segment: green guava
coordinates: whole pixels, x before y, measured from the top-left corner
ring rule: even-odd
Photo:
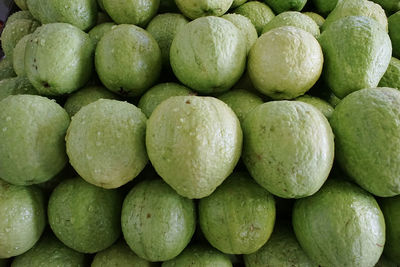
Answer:
[[[311,0],[311,1],[316,9],[317,13],[323,15],[323,16],[327,16],[336,6],[337,4],[342,2],[344,0]]]
[[[142,94],[155,83],[161,70],[161,51],[155,39],[145,30],[134,25],[124,25],[113,26],[112,30],[106,33],[97,44],[95,55],[95,62],[97,74],[104,85],[110,90],[124,96],[138,96]]]
[[[356,182],[363,188],[375,195],[383,197],[394,196],[400,194],[400,137],[398,133],[400,129],[400,91],[390,88],[376,88],[374,89],[365,89],[352,93],[346,97],[337,105],[330,121],[335,137],[336,158],[343,170]]]
[[[169,98],[173,96],[182,96],[195,95],[192,91],[186,87],[176,83],[162,83],[153,87],[146,92],[140,99],[138,103],[138,106],[146,116],[148,119],[154,110],[160,103]]]
[[[6,23],[7,24],[9,24],[17,20],[22,19],[35,20],[31,13],[27,10],[21,10],[23,11],[18,11],[12,14],[7,18]]]
[[[28,10],[27,1],[28,0],[14,0],[14,3],[22,10]]]
[[[246,173],[242,172],[233,174],[209,196],[201,199],[199,203],[199,223],[202,231],[211,245],[221,251],[228,254],[245,254],[254,253],[266,243],[270,236],[274,227],[276,210],[274,198],[270,193],[260,186]]]
[[[221,16],[226,13],[231,6],[234,0],[175,0],[175,2],[181,12],[187,17],[193,20],[200,17],[209,16]]]
[[[252,177],[262,186],[270,192],[280,197],[287,198],[299,198],[309,196],[318,191],[327,178],[332,167],[334,154],[334,137],[329,123],[322,113],[312,105],[297,101],[272,101],[258,106],[249,113],[244,121],[243,128],[244,139],[242,157],[244,162]]]
[[[385,31],[388,31],[388,20],[386,16],[385,12],[381,6],[371,1],[361,0],[347,0],[339,3],[327,17],[324,24],[322,26],[321,30],[324,31],[334,22],[342,18],[350,16],[364,16],[369,17],[373,19],[379,23]]]
[[[93,62],[94,46],[87,34],[76,27],[65,23],[50,23],[42,26],[35,31],[26,45],[25,54],[25,71],[32,85],[43,95],[60,95],[73,92],[84,85],[88,81],[91,76],[93,67]]]
[[[389,36],[379,23],[369,17],[359,16],[349,16],[338,20],[332,23],[318,38],[324,54],[324,78],[328,86],[337,97],[342,98],[352,92],[365,88],[371,88],[376,87],[384,74],[390,62],[392,50],[391,42]]]
[[[159,178],[154,180],[146,180],[134,186],[123,202],[121,221],[123,235],[130,248],[140,257],[149,261],[164,261],[172,259],[181,253],[184,248],[188,245],[194,233],[196,225],[196,218],[195,205],[193,201],[179,195],[170,187]]]
[[[324,116],[329,120],[331,117],[334,111],[334,107],[330,104],[324,100],[320,98],[308,95],[304,95],[294,99],[297,101],[299,101],[310,104],[317,108],[320,112],[321,111]]]
[[[296,11],[288,11],[281,13],[273,18],[270,22],[266,24],[261,33],[265,33],[273,29],[284,26],[291,26],[299,28],[304,30],[312,34],[316,39],[320,34],[319,27],[315,21],[306,15]]]
[[[396,58],[392,57],[390,61],[389,65],[385,73],[380,81],[378,85],[380,87],[386,87],[395,88],[400,90],[400,60]]]
[[[4,57],[4,58],[0,60],[0,83],[3,79],[15,77],[16,75],[14,71],[13,66],[12,58]]]
[[[310,258],[315,262],[321,266],[346,266],[359,267],[373,266],[377,263],[382,253],[385,240],[385,222],[382,212],[373,196],[350,182],[342,181],[338,179],[330,179],[326,183],[315,195],[305,198],[296,201],[293,210],[293,214],[292,221],[295,234],[301,246]]]
[[[46,222],[45,209],[45,201],[41,191],[37,188],[33,186],[29,187],[13,185],[0,180],[0,258],[8,258],[22,254],[32,248],[39,239],[45,227]]]
[[[388,19],[388,23],[389,35],[392,43],[393,51],[393,56],[397,58],[400,58],[400,11],[399,11],[389,17]]]
[[[170,68],[170,48],[173,40],[177,32],[185,26],[189,22],[182,14],[170,13],[166,13],[164,14],[160,14],[156,16],[151,20],[146,29],[154,38],[157,42],[160,48],[163,66],[165,68]]]
[[[300,11],[303,9],[307,2],[307,0],[264,0],[266,4],[274,10],[277,14],[282,13],[288,11]]]
[[[202,245],[194,244],[196,245],[191,245],[186,248],[180,255],[169,261],[165,261],[162,265],[162,267],[177,267],[181,266],[200,267],[212,266],[225,267],[232,267],[232,264],[228,255],[224,254],[217,250],[207,245]]]
[[[111,92],[105,88],[101,86],[87,86],[68,96],[68,97],[64,105],[64,108],[71,117],[72,117],[83,107],[100,99],[111,99],[118,100],[119,97]]]
[[[246,2],[248,1],[246,0],[233,0],[233,2],[231,6],[231,8],[235,8],[245,3]]]
[[[104,9],[109,16],[118,24],[131,24],[136,25],[142,27],[146,26],[149,21],[156,15],[160,4],[160,0],[102,0],[103,5]]]
[[[246,42],[247,52],[248,53],[253,45],[256,41],[258,37],[257,31],[256,30],[254,26],[248,18],[242,15],[233,13],[231,14],[227,14],[221,17],[229,21],[235,25],[240,31],[244,37]]]
[[[102,37],[113,28],[116,24],[112,22],[107,22],[105,23],[99,24],[97,25],[88,32],[89,36],[96,47]]]
[[[54,23],[58,22],[70,24],[86,32],[96,24],[97,16],[98,9],[96,0],[26,0],[29,10],[33,16],[43,24]]]
[[[271,8],[266,5],[263,3],[256,1],[252,1],[245,3],[235,9],[234,8],[234,13],[236,13],[244,16],[250,19],[250,20],[255,27],[257,31],[258,35],[260,35],[262,31],[262,30],[265,26],[275,15],[271,9]]]
[[[318,42],[310,33],[298,28],[291,26],[285,26],[273,29],[262,35],[256,42],[250,51],[248,61],[248,69],[249,75],[254,85],[258,91],[274,99],[292,99],[303,94],[311,88],[319,78],[321,74],[324,60],[321,48]]]
[[[88,182],[104,188],[116,188],[125,184],[137,176],[143,169],[148,161],[145,145],[146,117],[140,109],[129,103],[115,100],[105,99],[100,99],[81,108],[72,118],[70,126],[67,131],[66,140],[67,152],[71,164],[80,176]]]
[[[239,120],[242,125],[246,116],[251,111],[256,107],[264,103],[264,102],[260,97],[255,94],[243,89],[233,90],[224,93],[217,98],[226,103],[235,113]]]
[[[322,16],[314,12],[303,12],[303,14],[308,16],[309,17],[314,20],[314,21],[318,26],[320,29],[323,24],[324,24],[325,20]]]
[[[230,89],[240,78],[245,68],[246,60],[246,42],[239,29],[228,20],[213,16],[207,16],[195,20],[185,25],[176,35],[172,43],[170,53],[170,60],[173,71],[178,79],[187,86],[199,92],[208,94],[226,91]]]
[[[386,241],[384,249],[384,254],[391,260],[396,264],[400,264],[400,230],[398,226],[400,225],[400,196],[396,196],[394,197],[381,199],[380,204],[383,213],[385,218],[386,228]]]
[[[9,183],[20,185],[28,185],[47,181],[57,174],[63,168],[67,161],[67,157],[65,153],[65,146],[64,137],[70,121],[69,116],[63,108],[53,101],[44,97],[32,95],[12,95],[0,101],[0,177]]]
[[[212,97],[186,96],[175,96],[163,101],[153,112],[147,123],[146,144],[148,155],[153,166],[159,175],[173,188],[181,195],[190,198],[202,198],[209,195],[231,174],[239,159],[242,147],[242,133],[239,121],[233,111],[224,102]]]
[[[116,190],[108,190],[92,185],[77,177],[78,178],[69,179],[62,181],[53,191],[49,199],[48,206],[48,218],[50,226],[55,235],[67,246],[81,253],[94,253],[105,249],[112,245],[118,238],[121,231],[120,220],[122,199],[120,193]]]
[[[18,42],[14,49],[13,58],[13,66],[14,70],[18,77],[19,76],[24,76],[26,75],[25,70],[25,62],[24,64],[25,56],[25,50],[27,42],[29,41],[32,35],[33,34],[28,34],[21,38]]]
[[[290,267],[318,267],[318,264],[314,263],[307,255],[301,247],[295,236],[291,226],[286,222],[277,222],[275,226],[272,234],[267,243],[257,251],[255,253],[244,255],[244,260],[246,267],[267,267],[271,266]]]
[[[121,240],[116,243],[110,247],[104,250],[97,253],[94,258],[91,264],[91,267],[107,267],[112,266],[127,267],[131,266],[146,267],[153,267],[160,266],[156,263],[153,263],[139,257],[131,250],[124,240]]]
[[[1,46],[4,53],[6,57],[12,60],[13,56],[13,51],[19,40],[26,35],[32,33],[39,27],[39,23],[37,21],[28,19],[18,19],[8,24],[4,28],[1,34]]]
[[[43,235],[34,247],[27,252],[15,258],[12,263],[12,267],[40,266],[53,267],[63,266],[64,267],[83,267],[87,265],[85,259],[85,255],[74,250],[66,246],[60,241],[50,232]]]
[[[18,77],[8,78],[1,80],[0,81],[0,100],[1,100],[11,95],[27,94],[32,95],[37,95],[39,94],[36,89],[32,86],[27,77],[23,76],[22,77]]]

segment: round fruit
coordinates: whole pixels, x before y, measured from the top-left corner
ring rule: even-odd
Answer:
[[[125,96],[136,96],[140,95],[148,89],[158,78],[161,68],[161,54],[160,49],[157,43],[151,35],[143,29],[133,25],[128,25],[118,25],[104,35],[98,43],[96,48],[95,59],[96,70],[102,83],[110,90]]]
[[[31,37],[31,33],[21,38],[18,42],[14,49],[13,58],[13,66],[14,70],[18,77],[19,76],[24,76],[26,75],[25,70],[24,60],[25,56],[25,51],[26,45],[28,41]]]
[[[307,0],[265,0],[266,4],[274,10],[277,14],[287,11],[301,11],[307,2]]]
[[[211,0],[175,0],[175,2],[182,13],[187,17],[191,19],[194,19],[205,16],[220,16],[226,13],[231,6],[234,0],[217,0],[219,1]]]
[[[275,16],[272,10],[268,6],[263,3],[256,1],[252,1],[245,3],[234,10],[234,13],[236,13],[244,16],[250,19],[250,20],[255,27],[259,35],[261,34],[262,30],[269,21]]]
[[[312,12],[303,12],[303,14],[308,16],[309,17],[314,20],[314,22],[318,25],[319,29],[323,24],[325,21],[325,19],[320,15],[316,13]]]
[[[392,43],[393,51],[393,56],[397,58],[400,58],[400,11],[399,11],[389,17],[388,20],[388,26],[390,38]]]
[[[224,103],[216,98],[192,96],[176,96],[163,101],[154,111],[147,123],[146,142],[147,151],[151,162],[159,175],[173,188],[181,195],[190,198],[200,198],[210,195],[231,173],[239,160],[242,146],[242,133],[239,121],[233,111]]]
[[[312,105],[297,101],[275,101],[262,104],[251,111],[244,122],[243,127],[244,140],[242,158],[252,177],[262,186],[270,192],[280,197],[287,198],[299,198],[309,196],[318,191],[327,178],[332,167],[334,154],[334,138],[328,122],[322,113]]]
[[[44,95],[60,95],[73,92],[84,85],[89,79],[92,73],[94,47],[89,37],[89,35],[76,27],[65,23],[54,23],[50,24],[46,24],[37,29],[32,35],[26,46],[25,53],[25,71],[30,81],[39,92]]]
[[[50,197],[48,205],[48,217],[50,226],[57,238],[69,247],[79,252],[86,253],[94,253],[104,249],[110,246],[116,241],[120,234],[121,197],[119,191],[103,189],[87,183],[83,179],[79,178],[63,180],[53,191]]]
[[[379,23],[370,18],[361,16],[351,16],[340,19],[334,22],[323,32],[318,40],[323,50],[325,60],[324,69],[324,77],[328,86],[337,97],[342,98],[350,93],[361,89],[376,87],[384,74],[390,62],[392,49],[389,36]]]
[[[202,93],[213,93],[227,91],[239,80],[245,68],[246,60],[246,43],[245,39],[237,27],[227,20],[218,17],[208,16],[194,20],[181,28],[176,35],[172,43],[170,53],[170,60],[173,71],[177,77],[182,83],[195,90]]]
[[[303,95],[295,99],[296,101],[300,101],[305,103],[313,105],[315,107],[320,111],[321,111],[324,116],[329,120],[331,117],[334,111],[334,109],[329,103],[322,99],[317,97],[307,95]]]
[[[146,118],[140,109],[129,103],[115,100],[101,99],[84,107],[72,118],[71,123],[66,135],[67,152],[71,164],[80,176],[88,182],[104,188],[116,188],[125,184],[134,178],[140,173],[147,163],[148,159],[146,153],[145,142]]]
[[[302,199],[296,201],[293,210],[293,225],[296,236],[301,246],[312,260],[322,266],[358,266],[362,267],[375,265],[379,259],[382,253],[385,240],[385,224],[383,215],[375,199],[371,195],[360,188],[348,182],[336,179],[334,180],[329,180],[315,195]]]
[[[223,252],[229,254],[246,254],[253,253],[265,244],[271,235],[275,221],[275,204],[273,196],[253,181],[251,177],[246,173],[234,173],[220,186],[209,196],[200,200],[199,205],[199,221],[201,229],[207,239],[214,247]]]
[[[155,180],[147,180],[133,187],[133,188],[126,197],[123,204],[121,221],[123,234],[126,241],[132,250],[141,258],[151,261],[162,261],[169,260],[179,255],[189,242],[194,233],[196,224],[196,219],[195,206],[193,201],[179,195],[165,183],[160,179]]]
[[[66,246],[60,241],[51,233],[47,233],[42,237],[34,247],[27,252],[15,258],[12,263],[12,267],[40,266],[46,266],[50,267],[52,266],[77,267],[81,267],[85,266],[85,255],[74,250]]]
[[[378,86],[381,87],[386,87],[395,88],[400,90],[400,60],[396,58],[392,57],[390,61],[389,65],[385,73],[380,81]]]
[[[27,10],[21,10],[23,11],[18,11],[12,14],[7,18],[6,23],[7,24],[9,24],[17,20],[22,19],[35,20],[31,13]],[[17,0],[18,1],[13,1],[15,2],[19,1]]]
[[[0,100],[4,99],[9,96],[12,95],[26,94],[33,95],[37,95],[39,94],[35,88],[31,84],[26,76],[18,76],[20,77],[7,78],[0,80]]]
[[[100,40],[105,34],[113,29],[116,24],[112,22],[108,22],[104,23],[97,25],[88,32],[89,36],[96,47]]]
[[[310,33],[298,28],[290,26],[285,26],[271,30],[260,37],[256,42],[250,51],[248,62],[248,71],[251,79],[255,87],[264,94],[274,99],[291,99],[303,94],[313,86],[321,75],[323,63],[323,56],[321,48],[318,42]]]
[[[65,144],[64,139],[66,131],[70,121],[68,115],[62,107],[48,98],[30,95],[16,95],[7,97],[0,102],[0,177],[6,181],[14,184],[23,185],[35,184],[49,180],[59,172],[63,168],[67,161],[67,157],[65,153]]]
[[[384,250],[385,255],[396,264],[400,264],[400,231],[399,227],[400,223],[400,196],[389,198],[385,198],[381,199],[380,206],[384,215],[385,219],[386,227],[386,241],[385,245]]]
[[[46,221],[44,202],[45,201],[41,191],[37,188],[33,186],[32,187],[16,186],[0,180],[0,258],[7,258],[19,255],[24,253],[34,246],[34,245],[39,239],[45,227]]]
[[[400,129],[400,91],[390,88],[377,88],[375,89],[366,89],[355,92],[349,95],[345,98],[337,105],[330,121],[335,135],[335,142],[337,159],[341,166],[353,180],[366,190],[377,196],[385,197],[394,196],[400,194],[400,137],[398,133]]]

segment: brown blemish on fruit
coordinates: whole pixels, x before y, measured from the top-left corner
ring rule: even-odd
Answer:
[[[146,218],[150,218],[151,216],[151,214],[149,212],[146,217]]]
[[[188,100],[184,103],[188,104],[191,104],[190,100]]]
[[[43,85],[45,88],[49,88],[51,86],[46,82],[44,82]]]

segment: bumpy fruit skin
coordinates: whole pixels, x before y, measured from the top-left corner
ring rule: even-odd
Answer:
[[[82,108],[72,119],[66,135],[67,151],[71,164],[80,176],[88,182],[104,188],[116,188],[125,184],[137,176],[145,166],[148,160],[145,145],[146,118],[140,109],[129,103],[115,100],[101,99]]]
[[[3,99],[0,103],[0,177],[6,181],[14,184],[23,185],[35,184],[49,180],[59,172],[65,165],[67,161],[67,157],[65,153],[65,146],[64,137],[70,121],[69,116],[61,106],[47,98],[39,96],[27,95],[14,95]]]
[[[221,18],[212,16],[208,16],[194,20],[183,27],[176,35],[172,43],[170,53],[170,60],[173,71],[179,80],[184,84],[196,91],[207,94],[226,91],[230,89],[240,78],[245,68],[246,58],[246,42],[238,28],[230,22]]]
[[[297,101],[274,101],[265,103],[255,108],[246,118],[243,125],[244,140],[242,158],[252,177],[262,186],[270,192],[280,197],[287,198],[299,198],[309,196],[319,190],[327,178],[332,167],[334,154],[334,139],[332,131],[327,120],[321,112],[311,105]]]
[[[337,4],[342,2],[344,0],[311,0],[316,9],[318,14],[320,14],[324,16],[328,15],[336,6]]]
[[[146,31],[136,26],[123,24],[115,27],[104,35],[98,43],[96,48],[95,57],[95,63],[97,74],[104,85],[110,90],[126,97],[134,96],[138,96],[142,94],[155,83],[161,70],[161,54],[160,49],[155,39]]]
[[[100,267],[119,266],[123,267],[124,266],[153,267],[160,266],[156,263],[153,263],[139,257],[135,254],[123,240],[121,240],[116,243],[110,247],[104,250],[97,253],[94,258],[92,264],[91,262],[91,267]]]
[[[400,58],[400,11],[399,11],[389,17],[388,20],[388,25],[390,38],[392,43],[393,51],[393,56],[397,58]]]
[[[321,266],[350,266],[359,267],[373,266],[377,263],[382,253],[385,240],[385,224],[382,212],[373,196],[362,189],[351,183],[339,180],[329,180],[316,194],[310,197],[301,199],[296,201],[293,210],[293,216],[292,220],[295,233],[300,244],[310,258]]]
[[[337,97],[342,98],[350,93],[361,89],[376,87],[384,74],[389,64],[391,58],[392,48],[391,42],[389,36],[378,22],[368,17],[356,16],[349,16],[333,22],[321,35],[318,39],[323,50],[325,62],[324,65],[324,77],[327,84],[332,91]]]
[[[156,15],[160,4],[160,0],[102,0],[102,2],[104,9],[111,18],[118,24],[133,24],[142,27],[146,26],[149,21]]]
[[[14,0],[15,4],[22,10],[28,10],[28,7],[26,2],[28,1],[24,0]]]
[[[80,267],[84,267],[86,262],[85,261],[85,255],[74,250],[66,246],[60,241],[51,233],[45,233],[38,242],[32,249],[25,253],[15,258],[12,263],[13,267],[40,266],[45,266],[52,267],[50,266]]]
[[[266,4],[272,8],[277,14],[282,13],[286,11],[301,11],[307,2],[307,0],[265,0]]]
[[[14,48],[13,59],[13,66],[14,70],[18,77],[19,76],[24,76],[26,75],[25,70],[24,60],[25,56],[25,50],[27,42],[31,39],[31,34],[28,34],[21,38],[18,42]]]
[[[383,213],[385,218],[386,228],[386,241],[384,249],[384,254],[391,260],[396,264],[400,264],[400,230],[398,226],[400,225],[400,196],[389,198],[385,198],[381,199],[380,204]]]
[[[383,197],[394,196],[400,194],[400,137],[398,133],[400,130],[400,91],[390,88],[377,88],[375,89],[365,89],[352,93],[346,97],[337,105],[330,121],[335,135],[335,142],[337,159],[341,166],[353,180],[366,190],[375,195]]]
[[[34,186],[28,187],[12,185],[0,180],[0,258],[7,258],[19,255],[24,253],[34,246],[34,245],[39,239],[44,229],[46,222],[44,198],[41,191]]]
[[[250,78],[256,89],[262,93],[274,99],[291,99],[303,94],[311,88],[319,78],[321,74],[324,60],[321,48],[318,42],[310,33],[298,28],[291,26],[284,26],[270,30],[259,38],[250,51],[248,61],[248,70]]]
[[[231,8],[235,8],[245,3],[246,2],[248,1],[246,0],[233,0],[233,2],[231,6]]]
[[[17,20],[22,19],[35,20],[31,13],[27,10],[21,10],[23,11],[19,11],[12,14],[7,18],[6,23],[7,24],[11,23]],[[14,2],[16,2],[15,0]]]
[[[93,66],[94,46],[87,34],[76,27],[65,23],[52,23],[43,25],[32,34],[30,39],[27,43],[25,53],[25,71],[30,81],[39,92],[44,95],[60,95],[73,92],[84,85],[89,79],[92,73]]]
[[[123,234],[126,241],[132,250],[140,257],[152,262],[169,260],[179,255],[189,242],[194,233],[196,224],[196,215],[194,202],[177,194],[173,189],[160,179],[155,180],[146,180],[135,186],[126,197],[123,204],[121,222]]]
[[[265,244],[271,235],[275,221],[275,202],[273,196],[253,181],[251,177],[246,173],[234,173],[220,186],[209,196],[200,200],[199,205],[199,221],[201,229],[207,239],[214,247],[223,252],[229,254],[246,254],[253,253]]]
[[[322,31],[326,30],[332,23],[342,18],[350,16],[364,16],[369,17],[377,21],[381,25],[384,30],[388,31],[388,21],[385,12],[381,6],[370,1],[360,0],[346,0],[339,3],[326,19],[324,24],[322,26]]]
[[[2,81],[4,79],[9,78],[16,77],[16,75],[13,68],[13,63],[11,58],[10,60],[7,56],[7,58],[2,58],[4,59],[0,60],[0,81]]]
[[[265,26],[275,15],[271,8],[266,5],[263,3],[256,1],[251,1],[246,3],[245,3],[234,10],[234,13],[240,14],[250,19],[252,23],[255,27],[257,31],[258,35],[260,35],[262,31],[262,30]]]
[[[181,266],[202,267],[209,266],[228,267],[232,267],[232,264],[230,260],[228,255],[224,254],[217,250],[208,246],[202,245],[190,245],[178,256],[171,260],[167,261],[162,264],[162,267],[177,267]]]
[[[314,20],[314,22],[319,26],[317,27],[321,27],[325,21],[324,17],[323,17],[320,15],[316,13],[312,12],[302,12],[302,14],[306,15],[312,19]]]
[[[315,107],[320,111],[321,111],[324,116],[329,120],[331,118],[334,111],[334,107],[330,104],[324,100],[320,98],[308,95],[304,95],[294,99],[297,101],[298,101],[313,105]]]
[[[233,111],[224,103],[216,98],[192,96],[176,96],[163,101],[154,111],[147,122],[146,145],[149,158],[158,174],[173,188],[181,195],[190,198],[202,198],[209,195],[231,174],[239,159],[242,146],[242,133],[239,121]]]
[[[71,24],[75,26],[84,31],[88,30],[96,24],[98,10],[96,0],[26,0],[29,10],[33,16],[43,24],[54,23],[59,22]]]
[[[69,247],[81,253],[94,253],[105,249],[113,244],[118,238],[121,231],[120,226],[121,204],[122,200],[119,192],[115,190],[108,190],[92,185],[77,177],[78,178],[68,179],[63,181],[54,189],[50,197],[48,205],[48,217],[50,226],[56,237]]]
[[[94,27],[88,32],[89,36],[94,44],[96,47],[97,45],[97,44],[104,35],[106,33],[110,31],[116,24],[112,22],[107,22],[105,23],[104,23],[97,25]]]
[[[290,225],[285,222],[277,222],[275,226],[272,234],[268,241],[264,246],[254,253],[246,255],[244,256],[245,267],[277,266],[286,267],[318,267],[318,265],[311,260],[303,250],[298,242]]]
[[[205,16],[220,16],[226,13],[231,6],[234,0],[175,0],[175,2],[182,13],[187,17],[193,20],[194,19]]]
[[[378,86],[381,87],[386,87],[395,88],[399,90],[400,90],[400,60],[396,58],[392,57],[390,61],[389,65],[385,73],[380,81]]]
[[[27,94],[30,95],[40,95],[37,91],[32,85],[26,76],[21,76],[23,77],[18,77],[8,78],[0,80],[0,100],[1,100],[11,95]]]

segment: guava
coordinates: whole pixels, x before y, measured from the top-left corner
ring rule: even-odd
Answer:
[[[395,12],[400,11],[400,2],[397,0],[371,0],[374,2],[382,6],[388,14],[394,13]]]
[[[334,107],[330,104],[324,100],[320,98],[308,95],[304,95],[294,99],[297,101],[298,101],[310,104],[317,108],[320,112],[321,111],[324,116],[329,120],[331,117],[334,111]]]
[[[100,24],[99,24],[94,27],[88,32],[89,36],[94,44],[96,47],[97,45],[97,44],[104,35],[106,33],[110,31],[116,24],[112,22],[108,22]]]
[[[15,53],[13,53],[13,66],[14,70],[18,77],[19,76],[24,76],[26,75],[25,70],[24,59],[25,61],[25,50],[27,42],[30,40],[32,34],[28,34],[21,38],[16,45],[14,49]]]
[[[246,2],[248,1],[246,0],[233,0],[233,2],[231,6],[231,8],[235,8],[245,3]]]
[[[27,94],[32,95],[37,95],[39,94],[29,81],[26,76],[21,76],[23,77],[18,77],[8,78],[1,80],[0,81],[0,100],[1,100],[11,95]]]
[[[25,0],[14,0],[15,4],[22,10],[28,10],[27,1]]]
[[[12,59],[7,58],[9,57],[5,57],[1,60],[0,61],[0,82],[4,79],[9,78],[16,77],[16,75],[13,68],[13,64]]]
[[[250,20],[255,27],[257,31],[258,35],[260,35],[262,31],[262,30],[265,26],[275,15],[271,8],[266,5],[266,4],[256,1],[251,1],[246,3],[245,3],[235,9],[234,8],[234,13],[236,13],[244,16],[250,19]]]
[[[226,13],[231,6],[234,0],[175,0],[175,2],[181,12],[187,17],[193,20],[200,17],[207,16],[221,16]]]
[[[324,16],[326,16],[335,8],[337,4],[342,2],[344,0],[311,0],[311,1],[315,7],[318,14],[320,14]]]
[[[309,17],[314,20],[314,21],[318,26],[320,29],[321,27],[325,21],[325,19],[320,15],[314,12],[303,12],[303,14],[308,16]]]
[[[21,10],[23,11],[18,11],[12,14],[7,18],[6,23],[7,24],[9,24],[17,20],[22,19],[35,20],[31,13],[27,10]]]
[[[282,13],[288,11],[301,11],[306,4],[308,0],[264,0],[266,4],[274,10],[277,14]]]
[[[380,87],[386,87],[395,88],[400,90],[400,60],[396,58],[392,57],[390,61],[389,65],[385,73],[381,79],[378,85]]]

